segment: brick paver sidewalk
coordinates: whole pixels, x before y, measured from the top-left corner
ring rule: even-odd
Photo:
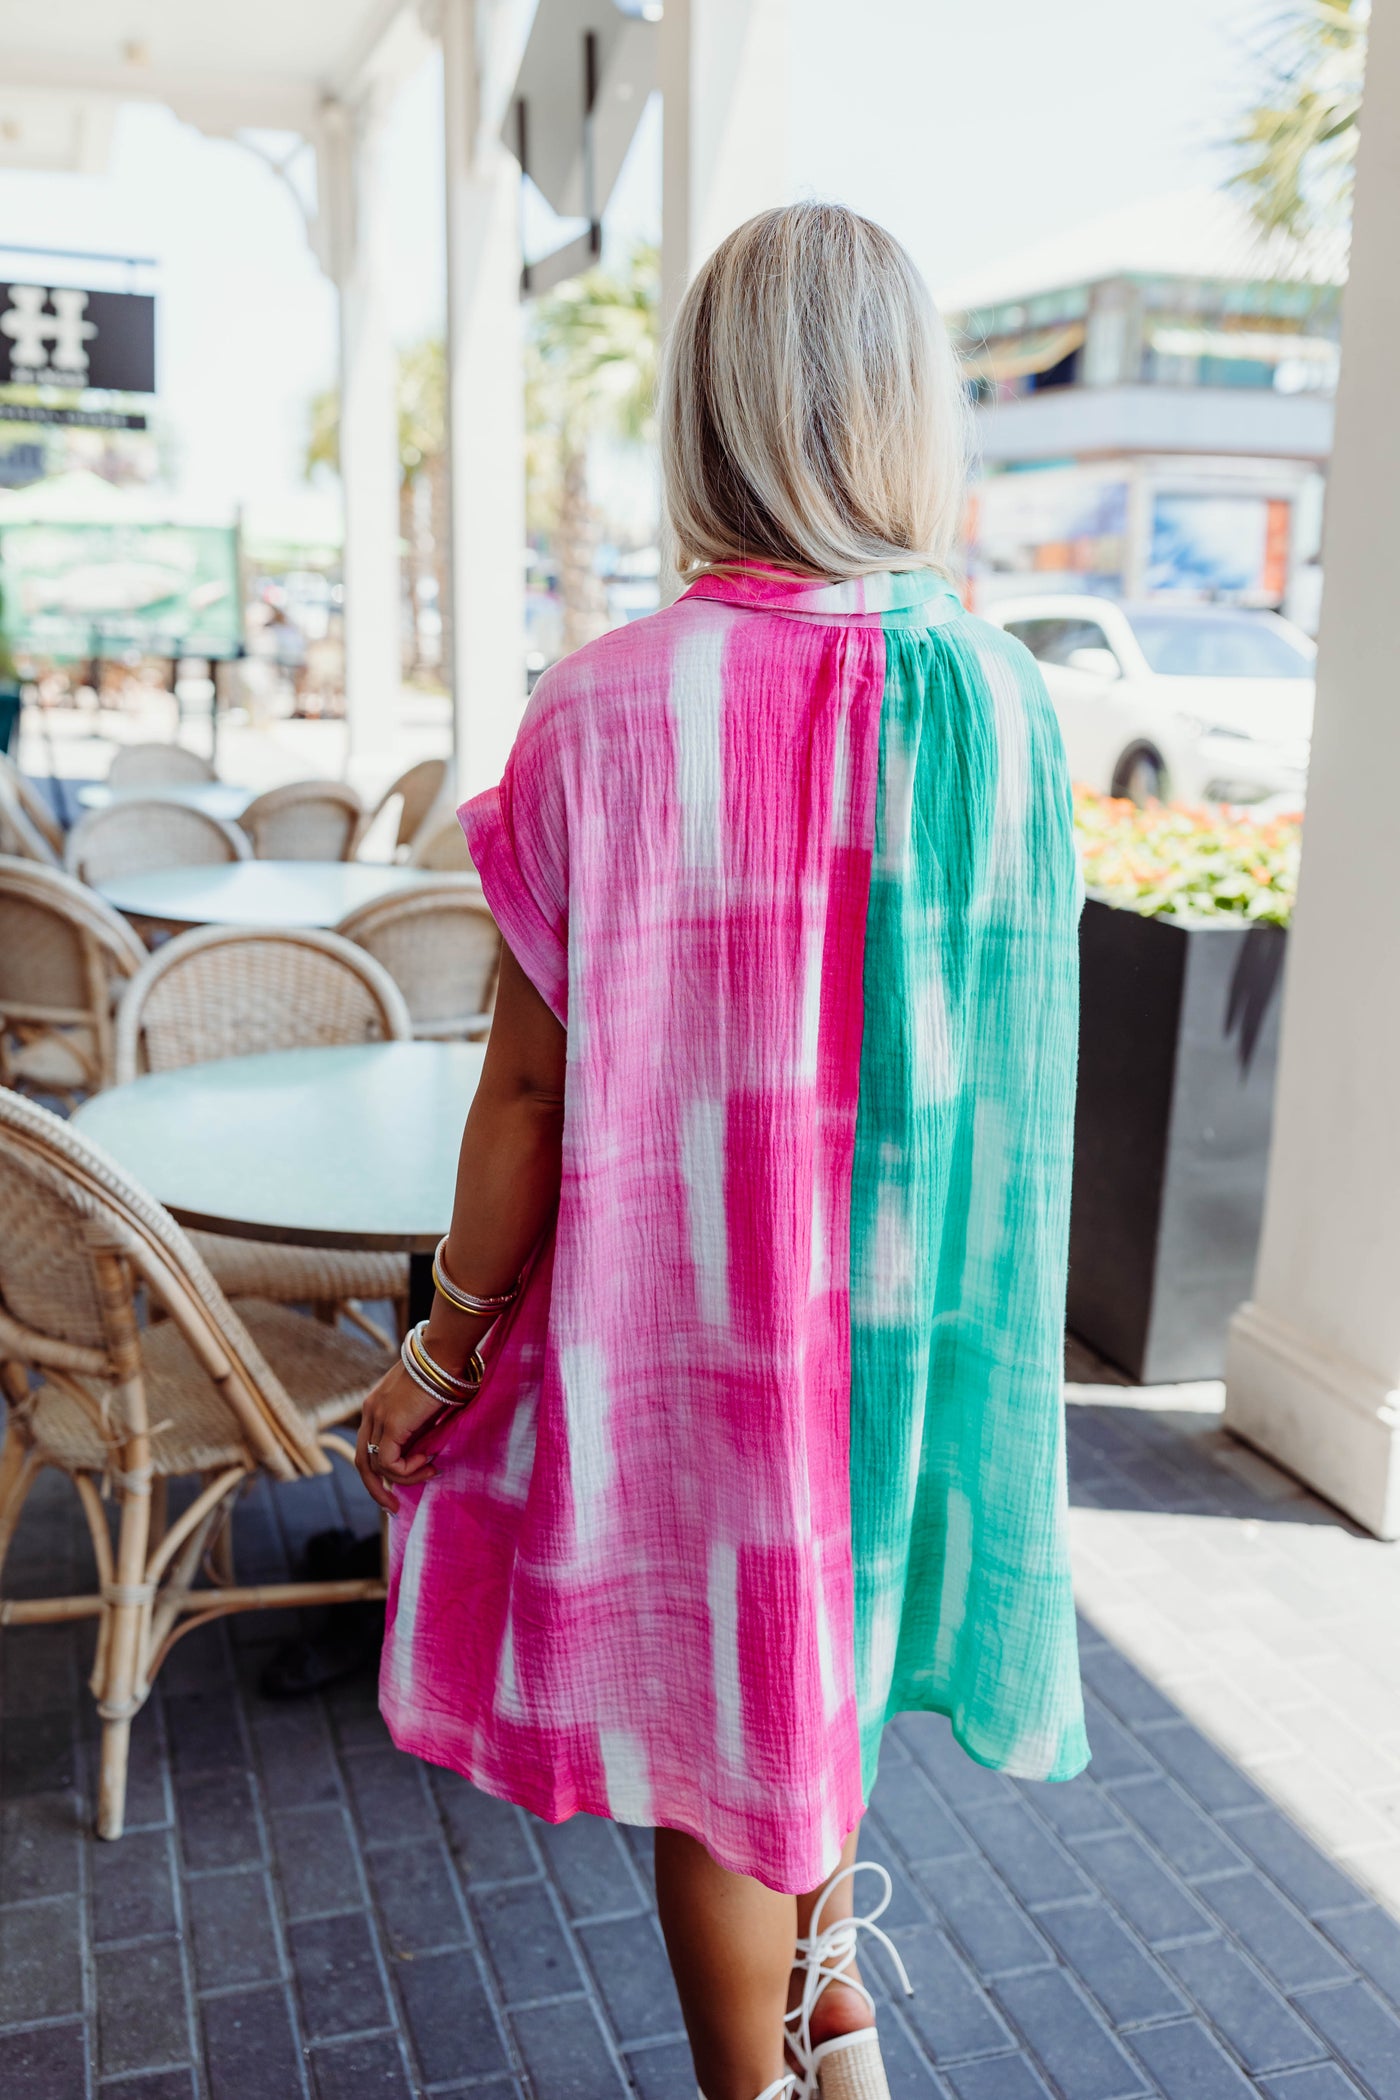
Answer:
[[[939,1720],[903,1718],[889,1733],[865,1848],[895,1875],[891,1923],[918,1993],[881,2011],[896,2100],[1073,2100],[1400,2097],[1400,1930],[1369,1891],[1393,1889],[1400,1724],[1393,1558],[1220,1435],[1209,1417],[1098,1403],[1071,1407],[1076,1539],[1087,1610],[1084,1659],[1095,1760],[1091,1775],[1062,1788],[1016,1786],[968,1762]],[[583,1818],[554,1830],[403,1758],[387,1744],[369,1676],[294,1706],[262,1700],[255,1685],[275,1628],[265,1620],[204,1629],[177,1649],[136,1731],[127,1837],[108,1847],[89,1838],[94,1727],[81,1680],[90,1631],[30,1628],[5,1634],[0,1882],[0,2095],[10,2100],[384,2100],[464,2092],[496,2100],[693,2100],[693,2084],[648,1889],[649,1837]],[[239,1513],[238,1552],[246,1576],[281,1574],[300,1536],[344,1519],[330,1482],[254,1494]],[[14,1590],[70,1590],[91,1578],[66,1488],[49,1481],[27,1511],[11,1569]],[[353,1485],[343,1512],[365,1523]]]

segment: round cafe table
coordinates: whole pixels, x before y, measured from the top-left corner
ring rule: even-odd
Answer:
[[[130,783],[114,787],[106,783],[89,783],[76,790],[76,801],[85,810],[96,810],[127,802],[155,800],[197,809],[207,815],[230,822],[236,821],[255,797],[256,790],[226,782],[192,780],[144,784]]]
[[[75,1111],[71,1121],[188,1227],[271,1242],[404,1252],[410,1256],[410,1319],[426,1318],[432,1302],[431,1252],[450,1224],[462,1127],[483,1066],[484,1044],[414,1042],[298,1049],[200,1064],[137,1079],[93,1096]]]
[[[107,902],[126,915],[170,924],[239,926],[271,930],[334,927],[349,912],[370,901],[453,879],[435,871],[389,864],[268,859],[150,870],[114,877],[95,886]],[[456,878],[475,889],[473,876]]]

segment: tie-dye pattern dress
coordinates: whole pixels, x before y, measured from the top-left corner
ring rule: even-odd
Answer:
[[[492,1348],[483,1392],[446,1438],[435,1480],[401,1500],[380,1698],[397,1743],[552,1821],[579,1811],[692,1832],[721,1863],[786,1891],[816,1887],[869,1798],[885,1719],[907,1708],[942,1711],[971,1756],[1016,1775],[1064,1780],[1087,1762],[1066,1544],[1061,1358],[1077,1012],[1077,881],[1067,777],[1053,712],[1032,659],[925,570],[827,586],[755,568],[698,582],[667,610],[604,637],[548,672],[533,696],[502,783],[461,812],[482,883],[512,951],[568,1032],[563,1174],[557,1220]]]

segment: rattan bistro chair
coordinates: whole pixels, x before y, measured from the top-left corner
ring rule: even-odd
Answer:
[[[440,873],[476,873],[461,825],[454,814],[442,823],[424,827],[409,854],[409,865]]]
[[[489,1032],[501,952],[501,935],[479,885],[469,878],[449,876],[405,894],[392,894],[359,907],[340,922],[337,931],[369,952],[385,967],[405,997],[416,1037],[431,1039],[475,1038]]]
[[[91,1533],[99,1585],[89,1594],[0,1599],[0,1626],[98,1619],[92,1686],[102,1726],[97,1832],[106,1839],[122,1835],[130,1725],[172,1645],[193,1628],[232,1611],[359,1600],[384,1593],[375,1580],[238,1586],[221,1539],[241,1488],[261,1473],[287,1481],[330,1471],[329,1451],[351,1456],[351,1439],[332,1425],[348,1422],[391,1359],[359,1337],[270,1304],[231,1306],[189,1240],[164,1210],[62,1121],[16,1094],[0,1092],[0,1211],[13,1226],[0,1235],[0,1379],[8,1415],[0,1461],[0,1570],[28,1491],[45,1465],[72,1479]],[[201,1489],[176,1520],[166,1526],[164,1487],[170,1476],[202,1475]],[[139,1326],[136,1294],[164,1317]],[[116,1542],[109,1529],[104,1492],[117,1506]],[[220,1578],[210,1587],[194,1587],[203,1565]]]
[[[193,807],[157,799],[132,799],[84,814],[69,835],[64,858],[69,871],[93,885],[124,875],[176,867],[228,863],[250,858],[250,848],[241,830]]]
[[[238,820],[258,859],[345,861],[352,858],[363,820],[363,805],[353,788],[333,781],[306,781],[272,789],[254,798]]]
[[[114,1078],[113,1008],[116,992],[140,970],[147,952],[126,922],[100,897],[72,876],[28,860],[0,857],[0,1084],[67,1098],[108,1087]]]
[[[143,742],[118,747],[108,770],[107,780],[111,788],[178,783],[209,782],[217,778],[215,768],[207,759],[174,743]]]
[[[332,933],[204,928],[178,936],[148,958],[121,998],[116,1021],[115,1069],[118,1082],[204,1062],[288,1049],[410,1039],[413,1027],[404,999],[387,971],[365,951]],[[195,1231],[189,1236],[229,1297],[255,1296],[287,1303],[312,1302],[324,1311],[339,1307],[368,1327],[357,1301],[390,1300],[401,1325],[407,1309],[408,1261],[402,1254],[298,1246]]]
[[[447,815],[448,765],[443,759],[425,759],[405,771],[385,790],[364,828],[368,831],[391,801],[397,797],[402,799],[392,857],[396,861],[404,860],[431,819],[435,822],[439,809]]]
[[[8,759],[0,754],[0,854],[19,857],[46,867],[61,867],[63,863],[62,835],[53,824],[46,810],[41,814],[37,806],[39,798]]]

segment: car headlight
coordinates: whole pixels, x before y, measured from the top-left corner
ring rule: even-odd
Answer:
[[[1183,714],[1177,717],[1181,726],[1191,733],[1204,738],[1224,739],[1252,743],[1258,740],[1249,733],[1235,727],[1211,723],[1198,717]]]

